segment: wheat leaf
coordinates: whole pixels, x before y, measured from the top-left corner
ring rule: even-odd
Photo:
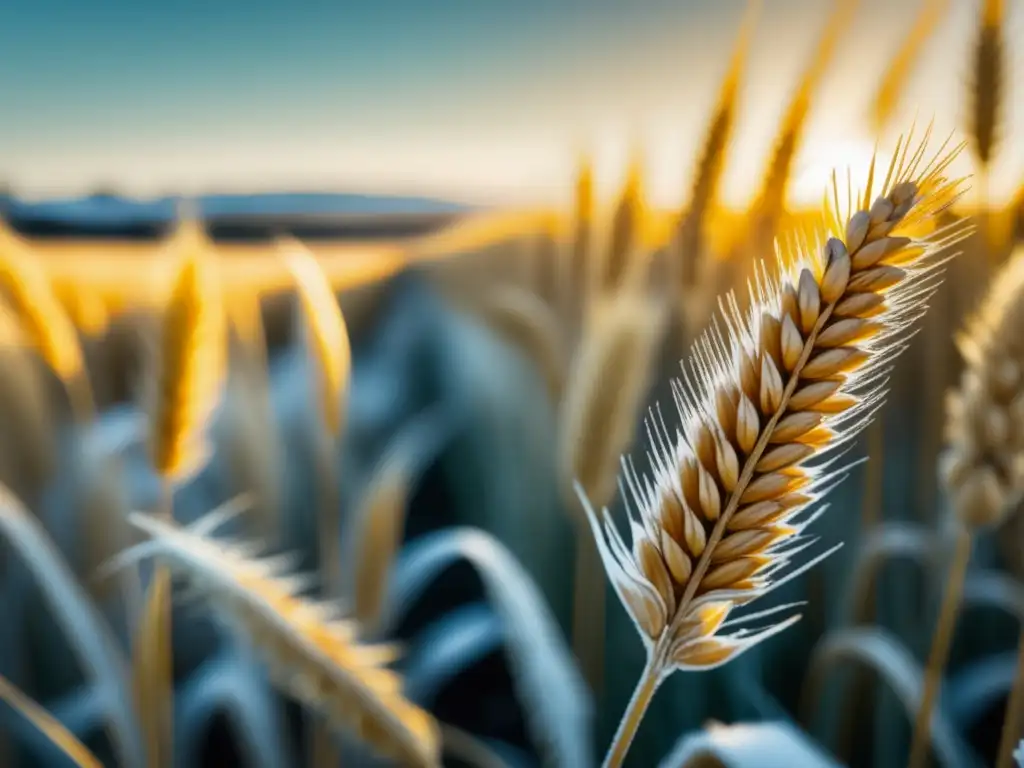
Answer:
[[[427,467],[451,433],[450,422],[446,409],[434,408],[417,415],[394,439],[372,475],[360,505],[343,534],[348,541],[346,548],[353,565],[354,616],[366,627],[373,628],[379,619],[386,593],[388,577],[395,555],[402,543],[407,505],[421,474]]]
[[[63,751],[79,768],[102,768],[102,763],[70,732],[57,720],[39,705],[0,674],[0,697],[29,721],[57,747]]]
[[[839,631],[825,636],[814,649],[801,695],[801,722],[806,725],[810,723],[813,712],[820,703],[826,676],[843,663],[855,662],[872,670],[888,685],[903,706],[905,712],[912,718],[918,707],[924,684],[921,666],[900,641],[880,628],[858,628]],[[931,724],[932,747],[939,763],[948,768],[977,768],[978,761],[961,739],[940,707],[932,711]]]
[[[68,639],[78,660],[99,689],[109,710],[112,740],[120,762],[125,765],[143,765],[145,752],[139,736],[140,730],[133,711],[126,672],[127,666],[108,627],[93,604],[37,521],[7,489],[0,483],[0,527],[5,537],[32,573],[43,596]]]
[[[717,766],[724,768],[784,768],[789,765],[804,768],[840,768],[840,764],[830,758],[802,732],[785,722],[767,722],[752,724],[727,725],[713,724],[703,731],[682,736],[669,755],[661,761],[658,768],[713,768]]]
[[[504,623],[513,677],[533,738],[552,764],[569,768],[588,768],[594,765],[591,736],[591,701],[559,628],[532,579],[498,541],[484,532],[469,528],[455,527],[429,534],[411,542],[402,550],[392,578],[384,627],[392,627],[443,571],[462,559],[472,564],[482,580],[487,597]]]
[[[287,742],[282,726],[283,715],[278,700],[266,680],[265,672],[245,648],[234,645],[208,661],[186,681],[177,697],[178,703],[175,710],[175,743],[183,745],[176,756],[177,764],[183,768],[200,764],[201,754],[189,752],[203,743],[203,737],[216,715],[225,715],[240,748],[245,764],[257,768],[282,768],[296,764],[287,747]]]
[[[457,676],[492,654],[501,650],[504,639],[504,629],[501,621],[490,608],[482,604],[470,604],[458,608],[446,614],[416,634],[413,648],[403,667],[407,696],[426,708],[432,708],[445,689]]]

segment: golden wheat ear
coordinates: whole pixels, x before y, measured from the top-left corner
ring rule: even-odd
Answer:
[[[118,556],[112,566],[116,568],[140,558],[151,556],[188,582],[191,593],[203,595],[218,616],[239,632],[266,658],[273,682],[305,705],[323,714],[333,726],[346,728],[383,755],[409,766],[440,766],[440,737],[434,718],[402,696],[400,677],[384,665],[394,660],[395,652],[391,646],[358,644],[356,622],[334,618],[335,607],[300,595],[310,579],[288,570],[293,558],[287,555],[257,557],[258,548],[248,543],[211,538],[218,528],[241,509],[237,503],[220,508],[185,528],[142,513],[132,513],[130,522],[151,538]]]
[[[958,346],[966,365],[959,386],[948,394],[946,432],[948,446],[942,460],[941,473],[958,517],[968,527],[997,525],[1024,497],[1024,343],[1019,332],[1024,325],[1024,248],[1019,248],[996,275],[982,304],[958,339]]]
[[[919,144],[900,141],[879,194],[872,203],[873,164],[863,196],[831,211],[836,237],[803,238],[777,254],[777,279],[763,265],[750,289],[750,308],[744,313],[732,294],[721,303],[721,317],[694,346],[682,380],[674,383],[674,395],[681,425],[671,436],[659,414],[648,420],[651,474],[642,478],[626,460],[620,483],[628,510],[632,547],[626,545],[605,510],[602,520],[588,512],[608,576],[648,649],[648,665],[609,755],[609,765],[618,765],[659,682],[673,670],[709,669],[724,663],[795,621],[792,617],[757,630],[721,631],[755,617],[728,620],[733,609],[747,605],[815,564],[823,555],[783,573],[812,541],[801,535],[816,515],[804,515],[842,476],[837,454],[867,423],[885,395],[887,369],[912,336],[912,326],[939,282],[949,247],[968,233],[964,222],[937,231],[930,220],[956,197],[961,185],[943,175],[960,148],[928,155],[929,132]]]

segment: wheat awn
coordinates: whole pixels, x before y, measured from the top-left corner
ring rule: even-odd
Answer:
[[[831,456],[865,426],[885,394],[887,366],[908,343],[912,327],[941,278],[942,254],[967,232],[963,224],[936,230],[931,218],[955,199],[961,185],[943,175],[960,148],[947,151],[948,140],[934,155],[926,157],[929,133],[912,150],[912,135],[898,144],[879,196],[871,203],[874,163],[862,200],[847,202],[855,211],[841,227],[836,183],[829,209],[833,231],[842,233],[813,250],[806,240],[778,252],[779,279],[769,277],[763,266],[751,288],[751,306],[745,318],[732,294],[721,304],[723,326],[716,322],[695,345],[682,381],[675,382],[674,395],[683,426],[672,439],[658,411],[648,422],[653,477],[639,477],[630,461],[623,460],[622,489],[629,511],[632,550],[627,547],[606,510],[599,519],[579,489],[609,578],[649,652],[647,664],[604,764],[620,765],[656,688],[672,671],[715,668],[796,621],[794,616],[757,630],[741,629],[724,635],[721,630],[771,613],[729,620],[732,609],[752,602],[819,561],[826,553],[779,576],[811,542],[801,535],[816,515],[799,517],[842,477]]]

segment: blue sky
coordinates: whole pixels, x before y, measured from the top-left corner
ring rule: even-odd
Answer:
[[[584,141],[597,155],[599,177],[611,189],[634,138],[645,143],[653,197],[667,204],[680,196],[746,4],[744,0],[419,0],[117,2],[108,0],[14,0],[0,5],[0,176],[28,195],[75,193],[103,184],[139,194],[197,190],[334,189],[428,193],[466,199],[559,200],[567,191],[576,147]],[[862,0],[858,19],[822,89],[800,164],[797,196],[835,161],[861,164],[872,143],[861,118],[878,74],[915,13],[915,3]],[[766,0],[754,41],[735,156],[727,177],[726,196],[741,201],[756,181],[786,99],[829,9],[821,0]],[[954,6],[911,87],[905,124],[916,109],[946,129],[959,126],[974,2],[951,0]],[[1010,152],[1001,165],[996,191],[1024,178],[1023,159]],[[1017,82],[1010,114],[1024,91]]]

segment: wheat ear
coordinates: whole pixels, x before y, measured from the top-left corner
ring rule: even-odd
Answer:
[[[601,563],[586,524],[586,518],[573,496],[572,479],[599,505],[610,503],[616,491],[614,479],[618,456],[632,444],[636,432],[637,418],[650,388],[655,359],[668,315],[664,307],[637,293],[627,291],[593,302],[586,332],[574,356],[569,385],[559,413],[558,454],[565,498],[576,533],[572,643],[594,696],[599,696],[603,687],[605,603],[605,586],[595,587],[595,579],[601,578]]]
[[[646,211],[644,193],[643,155],[637,143],[632,147],[624,181],[609,227],[607,248],[600,252],[593,289],[600,293],[618,290],[626,280],[635,277],[640,246],[642,242]]]
[[[998,256],[991,230],[988,193],[989,168],[996,151],[999,138],[998,132],[1004,97],[1004,50],[1003,31],[1005,8],[1004,0],[982,0],[976,41],[974,51],[974,64],[970,95],[970,133],[972,145],[979,168],[979,189],[980,229],[989,252],[989,265],[996,265]]]
[[[204,516],[186,528],[151,516],[133,512],[129,521],[151,538],[119,555],[107,571],[151,555],[188,582],[194,594],[204,595],[218,618],[227,622],[264,654],[275,683],[305,705],[324,714],[330,724],[351,730],[383,755],[410,766],[440,766],[440,739],[433,717],[403,698],[399,676],[384,666],[396,656],[391,646],[357,644],[355,622],[335,618],[332,605],[300,596],[310,579],[290,571],[291,555],[257,557],[258,546],[211,537],[238,508],[236,504]]]
[[[279,246],[296,285],[304,316],[310,331],[308,338],[311,344],[311,354],[319,368],[321,379],[321,408],[328,431],[336,440],[343,430],[343,398],[347,393],[351,363],[351,355],[348,334],[344,319],[332,288],[318,261],[302,243],[292,238],[280,240]]]
[[[154,468],[166,484],[177,483],[198,471],[208,458],[210,451],[204,431],[218,402],[226,376],[227,332],[214,258],[201,233],[188,222],[174,238],[171,247],[175,260],[169,264],[174,270],[173,282],[162,319],[152,381],[151,402],[151,451]]]
[[[92,389],[85,365],[82,351],[75,328],[60,302],[46,273],[26,242],[5,224],[0,224],[0,291],[5,293],[13,309],[20,319],[26,334],[31,340],[42,358],[67,387],[73,415],[78,423],[90,422],[95,413]]]
[[[958,527],[956,549],[926,670],[925,689],[915,726],[911,767],[925,764],[931,710],[938,695],[954,629],[974,534],[980,529],[998,525],[1021,499],[1024,491],[1024,345],[1019,333],[1024,321],[1024,249],[1018,250],[992,281],[988,294],[957,340],[965,365],[958,388],[947,396],[946,449],[941,461],[940,474],[949,495]],[[1004,726],[1000,765],[1006,765],[1016,732],[1021,692],[1015,684]]]
[[[219,399],[226,373],[226,327],[219,288],[209,245],[197,221],[186,219],[172,238],[169,249],[176,259],[170,264],[175,270],[170,292],[162,320],[152,382],[150,423],[152,463],[162,481],[161,515],[173,519],[173,491],[175,484],[196,473],[208,460],[210,452],[205,430]],[[151,765],[171,765],[171,750],[173,683],[171,596],[170,572],[159,567],[153,574],[141,622],[135,633],[133,665]]]
[[[1004,79],[1003,28],[1005,13],[1005,4],[1003,0],[983,0],[974,54],[974,74],[971,93],[970,134],[977,159],[983,168],[989,165],[995,152],[998,139],[997,131],[1002,104]]]
[[[812,57],[803,73],[800,83],[783,118],[770,162],[753,209],[754,223],[762,237],[774,234],[774,228],[785,207],[787,190],[792,168],[810,111],[813,96],[836,51],[842,33],[846,31],[857,7],[859,0],[835,0],[834,7]]]
[[[734,607],[746,605],[818,562],[823,554],[782,577],[778,576],[809,543],[800,535],[814,517],[796,519],[837,481],[843,471],[824,459],[848,443],[868,421],[885,393],[887,366],[908,343],[912,323],[924,312],[926,300],[941,279],[941,252],[964,235],[966,227],[934,231],[932,217],[955,198],[960,183],[947,181],[943,173],[958,151],[946,152],[946,144],[927,158],[928,134],[912,149],[912,135],[898,145],[879,196],[871,203],[874,165],[862,200],[847,202],[853,213],[842,227],[835,182],[831,230],[840,233],[814,248],[807,241],[778,253],[778,281],[762,268],[750,292],[751,306],[745,317],[732,294],[722,303],[722,318],[695,345],[682,381],[673,386],[682,426],[672,438],[660,417],[649,420],[652,476],[640,478],[629,461],[623,461],[622,486],[629,510],[632,550],[626,546],[606,510],[599,519],[579,487],[608,576],[646,646],[647,663],[606,758],[605,766],[620,765],[657,687],[672,671],[712,669],[795,622],[794,616],[757,630],[743,629],[724,635],[722,629],[766,614],[726,621]]]
[[[717,104],[706,134],[702,151],[695,173],[686,214],[681,218],[677,233],[679,283],[684,290],[693,288],[698,276],[698,262],[703,251],[705,218],[715,203],[736,118],[742,76],[754,27],[761,8],[761,0],[748,0],[748,6],[726,74],[719,91]]]

